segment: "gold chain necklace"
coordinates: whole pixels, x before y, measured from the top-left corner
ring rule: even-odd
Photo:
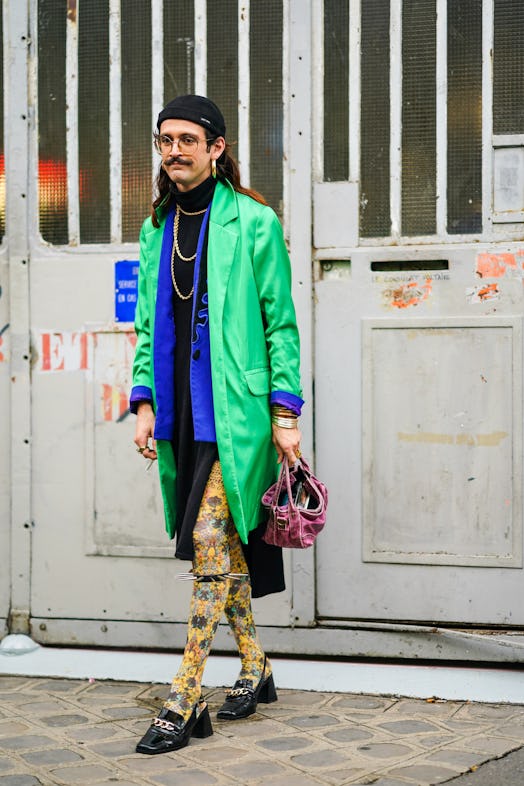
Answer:
[[[173,243],[171,259],[171,276],[174,289],[176,293],[181,300],[187,300],[192,297],[194,290],[194,284],[187,296],[182,294],[177,284],[175,276],[175,252],[182,261],[187,262],[191,262],[195,260],[197,252],[188,257],[183,256],[180,250],[178,240],[180,213],[187,215],[200,215],[206,212],[207,208],[194,212],[184,211],[177,203],[175,214],[173,228]]]

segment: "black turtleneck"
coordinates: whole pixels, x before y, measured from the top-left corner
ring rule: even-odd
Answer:
[[[183,300],[178,296],[173,287],[173,309],[176,340],[175,347],[175,431],[173,445],[177,467],[177,541],[176,556],[183,559],[193,559],[192,532],[211,467],[218,456],[215,443],[195,442],[192,413],[190,385],[190,364],[192,348],[191,340],[193,297]],[[170,190],[175,202],[185,211],[192,213],[205,210],[213,197],[216,181],[211,177],[186,193],[179,191],[175,184],[171,184]],[[204,214],[188,215],[180,213],[178,243],[182,256],[191,257],[196,251]],[[180,260],[175,253],[174,272],[178,288],[184,294],[188,294],[193,286],[195,260],[188,262]],[[201,258],[198,292],[199,297],[207,290],[207,232]]]

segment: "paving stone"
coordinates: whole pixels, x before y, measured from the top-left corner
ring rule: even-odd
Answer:
[[[130,705],[128,706],[112,707],[103,710],[103,714],[113,719],[126,719],[142,717],[153,717],[150,709],[143,707],[138,707],[135,705]]]
[[[339,720],[335,717],[328,715],[308,715],[306,716],[297,716],[288,718],[288,722],[292,725],[301,728],[317,728],[331,725],[335,725],[339,723]]]
[[[287,774],[284,776],[278,776],[271,779],[271,786],[318,786],[322,781],[309,777],[302,773],[298,773],[293,775]]]
[[[375,786],[406,786],[406,781],[399,781],[395,778],[379,778],[378,781],[374,780],[370,782]],[[359,781],[358,783],[355,783],[351,786],[369,786],[370,781]]]
[[[98,781],[91,786],[115,786],[115,782],[119,786],[144,786],[144,781],[124,781],[120,778],[113,778],[112,780],[106,781]]]
[[[15,690],[29,683],[27,677],[5,676],[0,676],[0,691],[7,690]]]
[[[37,748],[54,745],[54,740],[46,736],[40,735],[33,735],[29,734],[8,738],[0,738],[0,749],[16,751],[28,750],[32,748]]]
[[[14,721],[10,720],[0,722],[0,737],[6,736],[14,734],[20,734],[25,732],[29,730],[28,724],[21,723]]]
[[[296,755],[291,757],[293,762],[294,763],[304,767],[324,768],[343,763],[348,760],[340,751],[340,749],[326,748],[309,753]]]
[[[298,750],[309,746],[313,743],[311,740],[304,737],[281,736],[281,737],[268,739],[257,742],[258,745],[268,750],[279,752]]]
[[[83,757],[76,753],[66,749],[63,748],[59,749],[48,749],[41,751],[32,752],[22,755],[22,758],[30,764],[37,766],[40,765],[55,765],[81,761]]]
[[[440,735],[433,735],[421,737],[417,740],[417,744],[421,745],[425,748],[430,749],[434,747],[441,747],[446,744],[452,742],[456,741],[456,736],[449,734],[442,734]]]
[[[114,727],[116,729],[120,729],[125,730],[130,733],[138,737],[142,737],[148,728],[153,717],[153,715],[148,719],[143,719],[132,721],[121,721],[115,722]]]
[[[151,781],[162,786],[211,786],[217,782],[217,779],[212,775],[202,770],[192,769],[175,770],[172,773],[150,776]]]
[[[521,742],[497,737],[479,736],[481,737],[473,737],[460,740],[460,744],[464,749],[499,756],[515,749],[521,746]]]
[[[300,691],[282,690],[278,692],[279,698],[279,704],[285,708],[288,707],[301,707],[305,706],[310,707],[319,707],[331,698],[330,694],[316,693],[309,691]]]
[[[213,719],[213,728],[223,736],[228,737],[248,737],[255,736],[259,738],[267,736],[271,734],[275,735],[286,731],[284,726],[279,722],[266,719],[254,715],[239,723],[233,723],[226,721],[222,721]]]
[[[288,770],[278,763],[266,760],[247,760],[242,763],[223,768],[229,775],[236,778],[242,783],[259,780],[263,783],[267,783],[272,782],[273,777],[279,775],[284,775]]]
[[[379,727],[396,734],[416,734],[433,731],[438,731],[438,727],[428,722],[411,719],[410,720],[396,721],[392,721],[379,724]]]
[[[197,746],[194,741],[186,751],[188,757],[197,756],[200,763],[219,763],[223,762],[227,763],[231,761],[240,759],[248,754],[248,751],[238,748],[223,746],[218,744],[212,745],[203,745],[200,749],[196,750]]]
[[[370,732],[354,727],[345,727],[345,728],[333,730],[324,733],[324,737],[335,742],[346,742],[361,741],[371,739],[374,735]]]
[[[472,717],[492,720],[493,719],[508,718],[514,715],[518,712],[518,708],[514,705],[499,705],[477,704],[471,704],[461,709],[460,713]]]
[[[40,722],[50,727],[67,727],[80,724],[88,723],[91,721],[86,716],[74,714],[68,715],[56,715],[40,718]]]
[[[347,783],[350,778],[353,783],[352,779],[362,774],[363,770],[362,768],[345,768],[345,769],[326,771],[322,774],[323,779],[322,783],[332,783],[336,784],[341,783]]]
[[[500,735],[500,737],[470,737],[472,743],[476,744],[478,739],[489,741],[488,745],[493,741],[493,745],[497,745],[497,740],[501,745],[504,741],[508,745],[514,745],[517,739],[520,746],[524,740],[524,727],[520,726],[510,726],[494,730],[495,734]],[[495,750],[494,753],[498,753],[498,750]],[[485,749],[491,751],[489,747]],[[507,739],[512,737],[514,739]]]
[[[67,737],[81,744],[92,741],[98,741],[105,740],[114,736],[120,730],[108,723],[104,723],[94,727],[87,727],[67,729],[65,733]]]
[[[41,715],[48,712],[63,712],[68,709],[67,705],[58,701],[40,701],[27,704],[20,704],[20,712],[25,716]]]
[[[89,750],[91,750],[99,755],[108,757],[109,758],[114,758],[128,755],[135,752],[137,743],[137,739],[134,737],[121,740],[115,740],[99,744],[91,745]]]
[[[446,748],[442,750],[426,756],[426,760],[450,764],[467,769],[474,765],[479,765],[490,758],[489,754],[483,753],[471,753],[454,749]]]
[[[453,715],[461,705],[460,703],[443,701],[438,701],[410,700],[402,699],[391,711],[403,715],[421,716],[445,717],[449,717]]]
[[[405,754],[408,755],[415,752],[407,746],[395,743],[372,743],[367,745],[358,747],[358,751],[362,753],[363,755],[374,758],[398,758]]]
[[[0,786],[41,786],[41,781],[33,775],[25,774],[27,775],[23,775],[11,775],[3,777],[0,777]]]
[[[56,693],[76,693],[88,683],[75,680],[57,679],[43,682],[39,682],[32,686],[32,690],[43,692]]]
[[[344,696],[331,703],[338,708],[347,708],[367,710],[385,709],[390,706],[393,702],[390,700],[366,696]]]
[[[153,756],[137,754],[131,757],[126,757],[119,759],[118,766],[128,768],[134,775],[143,774],[149,777],[148,773],[158,773],[168,771],[172,771],[175,765],[172,758],[167,755],[161,755]]]
[[[101,694],[105,695],[120,696],[135,695],[141,692],[140,687],[132,683],[116,683],[108,681],[102,681],[89,686],[86,690],[84,695],[89,696],[97,696]]]
[[[391,776],[396,776],[409,778],[415,780],[419,786],[424,786],[427,784],[439,783],[451,778],[452,776],[457,774],[457,770],[435,766],[428,764],[416,764],[414,765],[397,768],[391,771]]]
[[[14,768],[16,765],[15,761],[6,757],[2,756],[0,759],[0,773],[2,773]]]
[[[112,772],[107,768],[100,765],[91,765],[87,765],[74,767],[65,767],[51,771],[51,773],[58,781],[63,783],[67,786],[72,786],[73,784],[82,783],[111,776]]]
[[[38,697],[33,694],[22,692],[13,691],[7,692],[0,692],[0,703],[13,704],[18,707],[22,702],[34,700]]]

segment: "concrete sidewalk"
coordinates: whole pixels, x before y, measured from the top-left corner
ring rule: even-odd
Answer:
[[[210,739],[194,740],[180,752],[151,757],[134,754],[134,748],[169,690],[167,685],[9,676],[0,676],[0,786],[81,786],[91,784],[99,786],[205,786],[233,784],[270,784],[276,786],[313,786],[317,784],[374,784],[384,786],[440,784],[524,745],[524,705],[480,704],[457,701],[431,701],[349,694],[280,690],[278,703],[259,706],[259,712],[247,720],[233,723],[215,721],[214,715],[225,694],[220,688],[207,691],[215,733]]]

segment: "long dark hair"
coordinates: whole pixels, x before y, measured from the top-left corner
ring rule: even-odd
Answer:
[[[268,204],[264,197],[254,189],[243,187],[240,180],[240,172],[238,163],[231,152],[231,146],[227,143],[222,155],[217,159],[217,179],[221,181],[228,180],[231,184],[236,192],[247,195],[256,201],[264,205]],[[151,216],[153,225],[158,228],[160,226],[156,213],[156,208],[163,203],[165,207],[169,207],[173,199],[170,190],[171,180],[161,165],[154,185],[155,191],[155,196],[152,206]],[[215,139],[208,139],[208,150]]]

